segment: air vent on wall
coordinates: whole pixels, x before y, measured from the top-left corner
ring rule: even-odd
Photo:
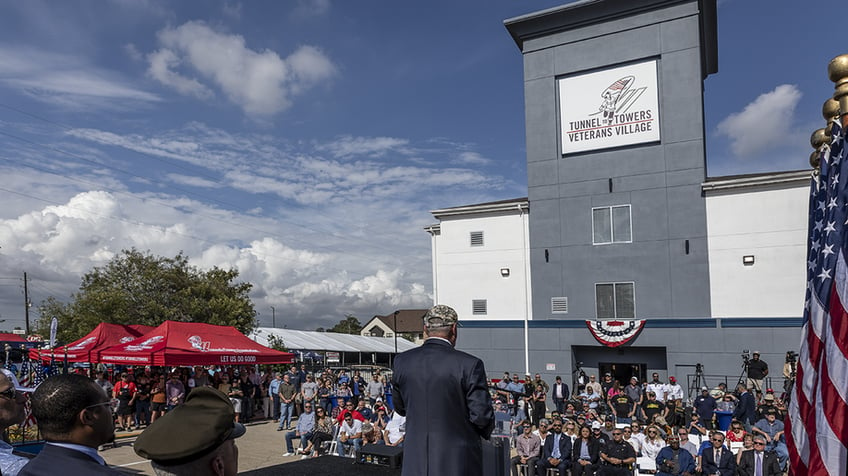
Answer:
[[[568,297],[551,297],[551,312],[555,314],[568,314]]]

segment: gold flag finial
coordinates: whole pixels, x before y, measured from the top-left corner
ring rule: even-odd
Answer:
[[[813,132],[810,138],[810,144],[815,150],[811,153],[809,161],[811,166],[814,168],[819,168],[820,164],[820,146],[830,142],[826,134],[825,128],[820,128]]]
[[[841,55],[832,59],[828,66],[828,75],[830,80],[835,83],[835,90],[833,97],[839,104],[839,112],[843,127],[848,126],[848,55]]]

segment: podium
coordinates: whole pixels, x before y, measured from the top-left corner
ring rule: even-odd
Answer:
[[[355,461],[360,464],[375,465],[393,468],[400,468],[402,464],[403,448],[394,446],[370,444],[366,444],[360,450],[356,452],[356,456]]]

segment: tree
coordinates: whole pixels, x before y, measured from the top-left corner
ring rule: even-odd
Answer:
[[[345,319],[342,320],[337,324],[326,331],[328,332],[351,334],[359,334],[363,327],[358,318],[350,314],[345,314]]]
[[[256,311],[249,297],[252,284],[236,282],[238,270],[214,268],[204,271],[188,264],[188,258],[181,252],[173,258],[161,257],[131,249],[123,251],[103,267],[96,267],[83,276],[79,292],[75,293],[69,303],[61,303],[52,296],[42,303],[38,331],[48,336],[51,317],[58,317],[57,341],[66,343],[77,339],[89,332],[101,322],[120,324],[138,324],[157,326],[167,320],[233,326],[247,335],[255,326]]]

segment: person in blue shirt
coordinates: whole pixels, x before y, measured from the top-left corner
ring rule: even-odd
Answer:
[[[282,376],[279,372],[275,372],[274,379],[270,383],[268,389],[269,396],[271,397],[273,404],[273,417],[275,423],[279,420],[281,411],[280,408],[279,387],[282,380]]]
[[[678,476],[686,473],[691,474],[695,472],[695,461],[692,455],[687,450],[680,448],[680,440],[679,436],[672,432],[667,439],[669,446],[662,448],[656,458],[657,476]]]
[[[717,408],[717,400],[709,394],[709,389],[705,386],[701,388],[701,395],[695,398],[693,405],[695,411],[699,416],[702,423],[708,429],[714,429],[713,422],[714,413]]]

